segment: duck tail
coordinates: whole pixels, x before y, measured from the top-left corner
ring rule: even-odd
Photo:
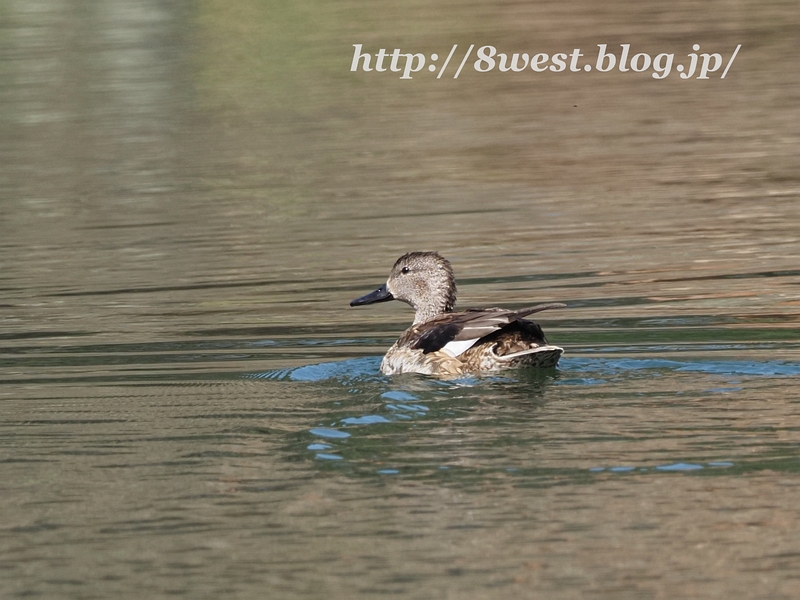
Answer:
[[[564,351],[561,347],[550,345],[542,345],[535,347],[501,356],[497,356],[497,360],[501,361],[506,364],[507,368],[522,367],[549,368],[555,367]]]

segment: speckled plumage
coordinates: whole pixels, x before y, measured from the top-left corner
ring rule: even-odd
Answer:
[[[453,312],[456,298],[456,284],[450,263],[436,252],[413,252],[400,257],[393,266],[387,282],[372,293],[351,301],[351,307],[396,299],[410,304],[415,310],[414,322],[388,351],[381,364],[381,371],[386,374],[413,373],[447,376],[452,376],[522,367],[554,368],[564,350],[560,347],[549,345],[539,325],[522,317],[547,309],[563,307],[563,304],[544,304],[518,310],[494,308]]]

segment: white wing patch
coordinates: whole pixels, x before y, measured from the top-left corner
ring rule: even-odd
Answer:
[[[473,346],[480,338],[475,338],[470,340],[452,341],[446,344],[441,350],[450,356],[455,358]]]

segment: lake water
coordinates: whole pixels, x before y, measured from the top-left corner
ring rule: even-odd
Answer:
[[[273,4],[247,0],[61,2],[8,0],[0,4],[0,589],[3,598],[554,598],[796,598],[800,593],[800,211],[799,14],[794,3],[680,2],[667,6],[615,2],[375,5],[367,2]],[[558,370],[452,380],[379,374],[380,357],[413,317],[399,302],[350,309],[348,301],[382,284],[395,258],[411,250],[438,250],[454,263],[461,307],[514,306],[563,301],[569,308],[537,315],[550,341],[566,349]],[[469,45],[495,45],[499,52],[593,52],[602,44],[685,60],[694,43],[725,58],[742,46],[727,76],[701,80],[630,72],[477,72],[468,65],[460,75],[349,72],[354,44],[444,56],[457,43],[456,63]]]

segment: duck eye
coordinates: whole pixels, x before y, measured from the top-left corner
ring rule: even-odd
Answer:
[[[410,272],[410,271],[409,267],[406,266],[401,269],[401,273],[404,274],[406,274]]]

